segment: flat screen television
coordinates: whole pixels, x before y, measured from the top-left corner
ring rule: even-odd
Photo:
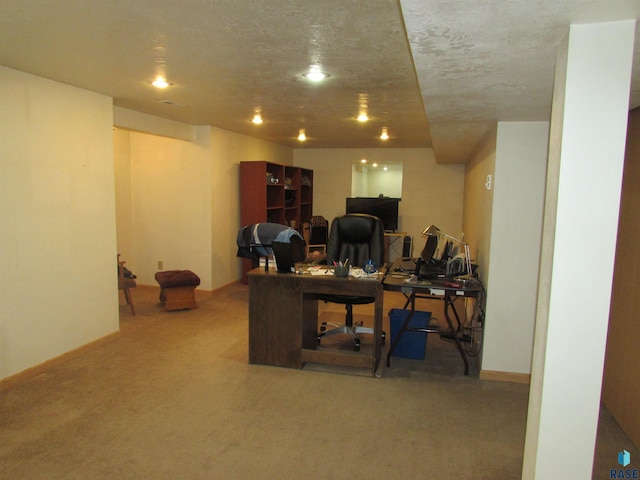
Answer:
[[[380,197],[356,197],[356,198],[346,198],[346,213],[362,213],[376,216],[382,220],[385,231],[391,231],[395,232],[398,228],[398,211],[400,198]]]

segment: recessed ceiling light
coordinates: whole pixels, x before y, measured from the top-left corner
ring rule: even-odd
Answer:
[[[387,127],[383,127],[382,130],[380,137],[380,139],[385,140],[387,140],[389,137],[387,129]]]
[[[308,72],[304,74],[304,77],[313,82],[320,82],[324,80],[330,76],[330,75],[322,71],[321,67],[318,65],[311,65]]]
[[[263,120],[261,116],[261,110],[258,108],[257,107],[254,111],[254,115],[251,121],[255,124],[258,125],[262,124],[263,122]]]
[[[164,76],[158,76],[153,80],[152,85],[157,88],[162,89],[166,88],[171,84],[169,84]]]
[[[306,141],[307,137],[306,136],[305,129],[300,129],[299,132],[299,134],[297,138],[300,141]]]
[[[357,120],[363,123],[369,121],[368,112],[368,93],[364,92],[358,93],[358,104],[359,104]]]

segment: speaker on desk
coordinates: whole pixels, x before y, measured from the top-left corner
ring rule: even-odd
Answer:
[[[412,256],[412,237],[410,236],[405,236],[404,238],[402,256],[406,258]]]

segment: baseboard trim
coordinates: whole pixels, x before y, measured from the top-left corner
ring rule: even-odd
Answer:
[[[201,293],[205,293],[211,295],[215,293],[240,283],[240,280],[236,280],[216,288],[210,290],[196,287],[195,291]],[[159,285],[138,284],[137,287],[148,289],[157,289],[159,292],[160,288]]]
[[[510,372],[495,371],[481,370],[479,376],[481,380],[495,381],[516,383],[525,384],[530,384],[530,374]]]
[[[121,334],[120,330],[112,333],[66,352],[20,372],[0,380],[0,391],[16,386],[38,376],[55,367],[81,355],[87,350],[95,346],[112,340]]]

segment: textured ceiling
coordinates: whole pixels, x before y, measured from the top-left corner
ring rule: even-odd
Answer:
[[[572,23],[588,23],[635,18],[640,18],[640,0],[400,0],[405,23],[430,127],[436,159],[442,163],[466,161],[477,145],[498,121],[537,121],[550,119],[556,50]],[[640,106],[640,22],[637,22],[630,108]]]
[[[425,147],[433,145],[438,162],[464,162],[483,135],[499,120],[547,120],[549,116],[555,51],[570,22],[612,20],[640,16],[640,0],[529,0],[217,0],[0,0],[0,64],[113,97],[115,105],[195,125],[207,124],[292,147],[302,146],[295,138],[300,128],[307,130],[306,148]],[[332,76],[321,85],[311,84],[301,76],[310,64],[318,63]],[[640,105],[640,62],[635,61],[632,106]],[[173,86],[160,92],[149,85],[157,73],[164,73]],[[364,98],[371,121],[362,125],[354,119]],[[260,109],[265,121],[260,127],[249,122],[255,109]],[[391,138],[385,143],[378,138],[382,127],[387,125]]]

